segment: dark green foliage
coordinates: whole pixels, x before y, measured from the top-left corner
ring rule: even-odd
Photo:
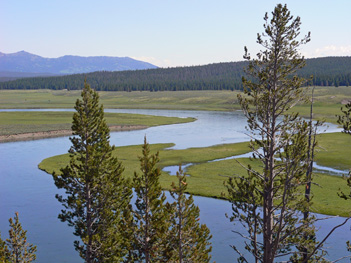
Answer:
[[[338,117],[338,124],[342,125],[343,127],[343,132],[347,134],[351,135],[351,100],[349,103],[345,105],[345,110],[342,106],[341,111],[344,114],[336,117]]]
[[[159,161],[158,153],[151,155],[150,152],[150,148],[145,137],[142,149],[142,156],[139,158],[141,175],[135,172],[133,180],[133,184],[136,197],[135,208],[133,212],[134,218],[134,223],[130,225],[129,230],[133,237],[130,252],[127,258],[127,262],[169,262],[169,258],[165,257],[164,253],[167,242],[167,235],[170,225],[170,216],[166,208],[165,203],[166,196],[162,191],[159,181],[159,178],[161,174],[160,170],[156,166]]]
[[[8,259],[9,255],[9,251],[7,246],[4,240],[2,240],[1,236],[1,232],[0,234],[0,262],[5,263],[9,263]]]
[[[201,66],[184,67],[130,71],[116,72],[107,72],[107,71],[52,77],[46,77],[26,78],[5,82],[0,82],[0,89],[51,89],[55,90],[68,89],[73,90],[80,89],[80,85],[86,78],[94,89],[104,91],[163,91],[192,90],[243,90],[241,79],[244,74],[244,68],[249,64],[245,61],[239,62],[219,63]],[[307,64],[305,68],[299,69],[298,74],[300,77],[309,78],[313,74],[313,78],[309,85],[326,86],[349,86],[351,82],[351,57],[327,57],[323,58],[307,59]]]
[[[210,262],[211,257],[209,253],[213,250],[209,241],[211,238],[210,232],[206,225],[200,223],[200,210],[194,203],[192,195],[188,196],[185,193],[187,188],[186,177],[180,166],[177,176],[178,182],[171,185],[172,189],[170,193],[175,201],[174,203],[169,205],[170,211],[172,211],[171,216],[171,228],[168,240],[168,252],[173,262],[185,263],[186,262]]]
[[[10,218],[9,221],[11,229],[9,231],[9,239],[6,240],[6,245],[3,244],[3,241],[0,240],[0,252],[5,252],[4,254],[0,253],[0,259],[6,258],[6,260],[2,262],[25,263],[35,261],[36,257],[35,252],[36,254],[37,248],[33,245],[28,243],[26,235],[27,231],[23,230],[21,225],[19,221],[18,213],[16,211],[14,219]]]
[[[312,76],[314,76],[309,84],[316,86],[336,86],[334,87],[343,86],[350,86],[351,82],[351,74],[350,70],[351,64],[351,57],[325,57],[323,58],[318,58],[306,59],[306,66],[298,71],[297,74],[301,77],[308,79]]]
[[[72,90],[79,89],[80,85],[85,77],[94,89],[108,91],[163,91],[192,90],[237,90],[241,88],[241,78],[244,66],[246,62],[235,62],[233,63],[225,63],[213,64],[205,66],[183,67],[160,69],[153,69],[132,71],[114,72],[106,72],[108,71],[63,76],[59,77],[45,78],[42,77],[21,79],[10,82],[4,82],[0,83],[0,89],[52,89],[56,90],[63,89],[68,89]]]
[[[281,255],[292,256],[291,260],[301,257],[296,249],[313,246],[307,250],[312,252],[316,244],[314,239],[301,238],[307,234],[314,235],[314,229],[309,226],[314,218],[301,219],[301,211],[308,210],[310,204],[300,192],[298,188],[309,183],[306,173],[309,162],[308,154],[308,123],[299,118],[297,114],[286,114],[290,109],[304,97],[302,86],[306,80],[297,76],[297,71],[305,65],[304,59],[297,51],[299,46],[310,41],[309,34],[300,40],[296,40],[300,32],[300,18],[291,16],[287,6],[278,4],[272,13],[272,17],[265,16],[264,33],[257,36],[257,42],[263,47],[263,51],[257,54],[257,59],[251,59],[245,46],[245,57],[249,62],[246,72],[249,78],[243,78],[243,83],[245,96],[237,96],[248,122],[248,128],[252,135],[251,148],[254,153],[254,157],[260,160],[263,169],[254,169],[248,165],[246,177],[233,177],[226,183],[233,210],[229,217],[232,222],[237,222],[245,227],[249,235],[241,234],[246,237],[245,247],[257,262],[271,263],[277,260]],[[234,245],[233,247],[240,255],[239,262],[249,262],[244,256]]]
[[[258,246],[258,239],[259,235],[262,235],[262,230],[263,220],[261,214],[262,212],[260,208],[262,204],[262,190],[257,187],[259,180],[256,175],[251,166],[248,166],[248,173],[247,177],[233,177],[228,180],[225,185],[226,185],[228,193],[228,199],[232,204],[232,215],[226,215],[234,225],[236,221],[244,226],[248,225],[248,232],[250,239],[246,241],[245,249],[258,258],[262,258],[263,252],[261,246]],[[230,245],[239,255],[238,262],[245,262],[245,259],[242,254],[235,245]],[[242,216],[241,215],[243,210],[247,214]],[[239,233],[234,230],[234,233]]]
[[[128,182],[122,177],[123,167],[116,157],[112,155],[114,148],[109,142],[109,129],[104,118],[103,107],[99,105],[99,95],[85,82],[81,97],[76,103],[73,118],[72,130],[74,136],[70,138],[72,145],[69,151],[70,155],[70,164],[62,170],[60,174],[53,174],[56,187],[65,189],[65,195],[55,195],[65,208],[59,216],[60,220],[75,228],[74,234],[80,237],[81,241],[75,241],[75,248],[86,262],[119,262],[126,253],[126,241],[124,233],[124,218],[128,217],[129,203],[131,196],[131,190],[128,186]]]

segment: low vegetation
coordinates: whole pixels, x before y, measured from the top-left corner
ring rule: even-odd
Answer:
[[[247,141],[242,143],[229,144],[200,148],[193,148],[182,150],[175,150],[169,149],[174,144],[156,144],[150,145],[151,152],[160,152],[160,157],[159,168],[170,166],[189,163],[194,164],[186,168],[188,187],[187,192],[197,195],[219,198],[226,198],[221,194],[226,191],[223,182],[230,176],[242,176],[246,174],[245,167],[250,163],[255,169],[259,169],[259,162],[255,161],[250,161],[249,158],[234,159],[211,162],[208,161],[244,154],[250,151]],[[314,195],[312,208],[314,212],[331,215],[349,216],[349,203],[338,196],[339,190],[346,191],[348,190],[345,180],[339,176],[333,176],[326,174],[316,173],[314,182],[317,184],[312,187],[313,196]],[[316,160],[318,164],[341,169],[350,164],[347,158],[349,149],[351,149],[351,142],[345,134],[339,133],[321,134],[319,138],[320,151],[317,154]],[[114,153],[123,164],[125,170],[124,174],[131,179],[134,172],[139,163],[138,157],[140,154],[140,145],[117,147]],[[51,174],[68,164],[69,158],[68,154],[48,158],[44,160],[39,164],[39,168]],[[176,178],[163,171],[160,181],[162,188],[170,191],[170,185]],[[334,155],[340,144],[344,146],[337,151],[338,153],[331,163],[326,163],[329,157]]]
[[[158,92],[109,92],[101,91],[99,93],[101,101],[105,108],[136,109],[161,109],[184,110],[228,110],[239,109],[237,102],[237,96],[238,92],[224,91],[182,91],[174,92],[170,91]],[[8,90],[0,90],[0,108],[4,109],[63,108],[72,109],[76,100],[80,95],[80,91],[74,91],[62,90],[58,91],[48,90],[22,90],[18,91]]]
[[[18,112],[14,112],[0,112],[0,135],[6,135],[27,133],[55,131],[60,130],[71,130],[73,112],[44,112],[40,111]],[[196,120],[192,118],[182,118],[172,117],[156,116],[136,114],[112,113],[106,113],[105,115],[108,126],[121,126],[122,128],[125,126],[142,126],[147,127],[189,122]]]
[[[237,98],[239,91],[233,91],[219,90],[217,91],[180,91],[174,92],[170,91],[156,92],[109,92],[103,91],[99,92],[100,100],[105,108],[144,109],[160,109],[183,110],[206,110],[231,111],[240,109]],[[4,109],[51,108],[60,108],[73,109],[74,102],[80,95],[80,91],[75,91],[61,90],[57,91],[51,90],[0,90],[0,108]],[[351,87],[316,87],[314,97],[314,118],[325,119],[327,122],[336,123],[335,115],[340,114],[340,108],[349,100],[351,100]],[[309,105],[305,104],[295,106],[295,110],[305,117],[309,117]],[[309,90],[307,95],[311,95]]]
[[[318,152],[316,154],[316,159],[318,164],[324,166],[342,170],[348,170],[351,166],[351,162],[350,158],[351,154],[351,142],[350,138],[347,134],[339,132],[341,133],[332,133],[320,134],[317,138],[319,142]]]

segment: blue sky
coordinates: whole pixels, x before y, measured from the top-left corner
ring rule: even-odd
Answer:
[[[243,47],[247,46],[251,54],[255,54],[259,49],[256,40],[257,33],[263,31],[263,17],[266,12],[271,12],[277,3],[286,3],[293,16],[300,16],[302,21],[301,34],[304,35],[311,30],[312,41],[301,48],[300,52],[307,57],[340,56],[351,56],[351,23],[349,14],[351,7],[351,0],[291,0],[283,2],[267,0],[110,0],[0,0],[0,53],[14,53],[22,50],[42,56],[51,58],[66,55],[93,56],[127,56],[149,62],[162,67],[184,66],[243,60]]]

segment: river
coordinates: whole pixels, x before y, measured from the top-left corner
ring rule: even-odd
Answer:
[[[61,207],[54,196],[58,191],[54,184],[51,176],[39,170],[36,166],[45,158],[67,152],[70,146],[70,141],[66,137],[29,141],[5,143],[0,144],[0,227],[2,238],[6,238],[8,229],[8,218],[13,217],[15,212],[18,211],[23,228],[27,230],[28,241],[38,246],[37,262],[42,263],[83,262],[73,247],[73,241],[76,237],[72,234],[73,229],[56,219]],[[171,142],[175,143],[174,149],[183,149],[191,147],[203,147],[218,144],[239,142],[249,140],[245,127],[245,119],[240,112],[171,111],[165,110],[106,110],[106,112],[113,112],[136,113],[167,116],[188,117],[196,117],[197,121],[190,123],[170,125],[154,127],[144,130],[111,133],[111,143],[118,146],[142,144],[145,134],[150,143],[164,143]],[[201,213],[200,217],[202,222],[207,224],[211,231],[213,248],[212,257],[218,263],[234,262],[236,255],[230,247],[231,244],[242,244],[242,240],[236,235],[230,231],[238,226],[233,226],[225,217],[225,213],[230,213],[230,204],[226,201],[200,197],[194,197],[196,204],[200,207]],[[328,258],[333,259],[347,255],[345,241],[350,239],[350,223],[334,232],[327,245],[329,254]],[[318,237],[323,237],[332,227],[342,222],[343,218],[335,217],[326,221],[322,221],[317,225],[320,229]],[[327,131],[339,131],[336,126],[332,125]]]

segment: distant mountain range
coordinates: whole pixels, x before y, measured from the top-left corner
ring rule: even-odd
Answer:
[[[69,56],[69,55],[57,58],[46,58],[23,51],[15,53],[7,54],[0,52],[0,77],[3,78],[7,77],[12,78],[56,75],[62,75],[93,72],[98,71],[117,71],[132,70],[153,69],[158,67],[146,62],[140,61],[127,57],[118,57],[96,56],[89,57],[73,56]]]

